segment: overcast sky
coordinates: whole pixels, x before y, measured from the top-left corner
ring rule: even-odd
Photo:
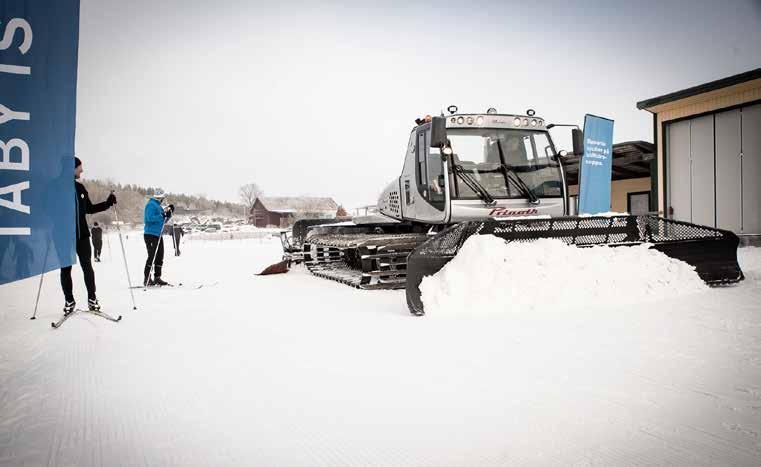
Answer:
[[[238,186],[254,181],[270,196],[329,196],[348,207],[375,203],[380,190],[401,172],[405,147],[416,116],[438,113],[452,103],[467,112],[482,112],[492,105],[503,113],[522,113],[530,107],[549,122],[582,123],[585,112],[615,119],[614,141],[652,140],[652,115],[635,107],[638,101],[761,67],[761,0],[618,1],[466,2],[285,2],[170,0],[81,0],[76,148],[88,178],[104,178],[236,201]]]

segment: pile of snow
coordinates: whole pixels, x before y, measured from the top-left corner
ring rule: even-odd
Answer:
[[[456,257],[435,275],[424,278],[420,286],[426,314],[455,314],[517,312],[574,308],[603,307],[617,308],[621,306],[650,300],[667,299],[703,291],[708,288],[691,265],[671,258],[647,245],[627,247],[601,247],[579,248],[555,239],[542,239],[529,243],[506,243],[503,239],[490,235],[474,235],[466,241]]]

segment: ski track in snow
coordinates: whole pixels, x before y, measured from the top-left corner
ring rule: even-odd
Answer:
[[[213,287],[133,290],[139,310],[132,310],[117,238],[113,235],[100,263],[95,263],[99,297],[105,312],[124,317],[118,324],[82,313],[72,317],[57,331],[50,328],[63,304],[57,272],[46,274],[37,321],[30,321],[38,278],[0,286],[0,465],[246,465],[329,466],[620,465],[761,466],[761,249],[739,250],[747,280],[741,284],[633,306],[606,305],[570,312],[558,307],[526,313],[412,317],[407,312],[403,291],[360,291],[312,276],[298,268],[285,275],[257,277],[252,274],[281,259],[278,240],[188,241],[183,246],[183,257],[174,257],[168,243],[164,277],[175,283],[220,283]],[[141,234],[130,233],[126,246],[135,284],[145,255]],[[81,306],[86,299],[80,269],[74,268],[75,293]],[[546,287],[533,293],[552,293]]]

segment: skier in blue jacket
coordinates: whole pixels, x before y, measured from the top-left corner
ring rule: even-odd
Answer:
[[[161,235],[165,223],[171,216],[174,211],[174,207],[171,203],[165,210],[161,204],[166,195],[162,189],[156,189],[153,196],[147,203],[144,210],[144,238],[147,249],[148,255],[144,270],[144,278],[143,285],[153,285],[159,286],[170,285],[161,279],[164,253],[163,239]],[[153,280],[149,275],[153,266]]]

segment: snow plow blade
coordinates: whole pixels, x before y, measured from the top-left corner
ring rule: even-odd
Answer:
[[[503,221],[491,219],[464,222],[448,228],[416,248],[408,257],[406,291],[407,304],[411,313],[417,315],[425,314],[419,286],[424,277],[435,274],[454,257],[468,238],[473,235],[494,235],[508,241],[528,242],[542,238],[555,238],[579,247],[599,245],[622,246],[649,243],[654,248],[673,258],[686,262],[694,267],[702,280],[710,285],[720,285],[740,282],[744,277],[737,260],[738,237],[730,231],[652,216],[629,216],[583,217],[572,216],[542,219],[508,220]]]

